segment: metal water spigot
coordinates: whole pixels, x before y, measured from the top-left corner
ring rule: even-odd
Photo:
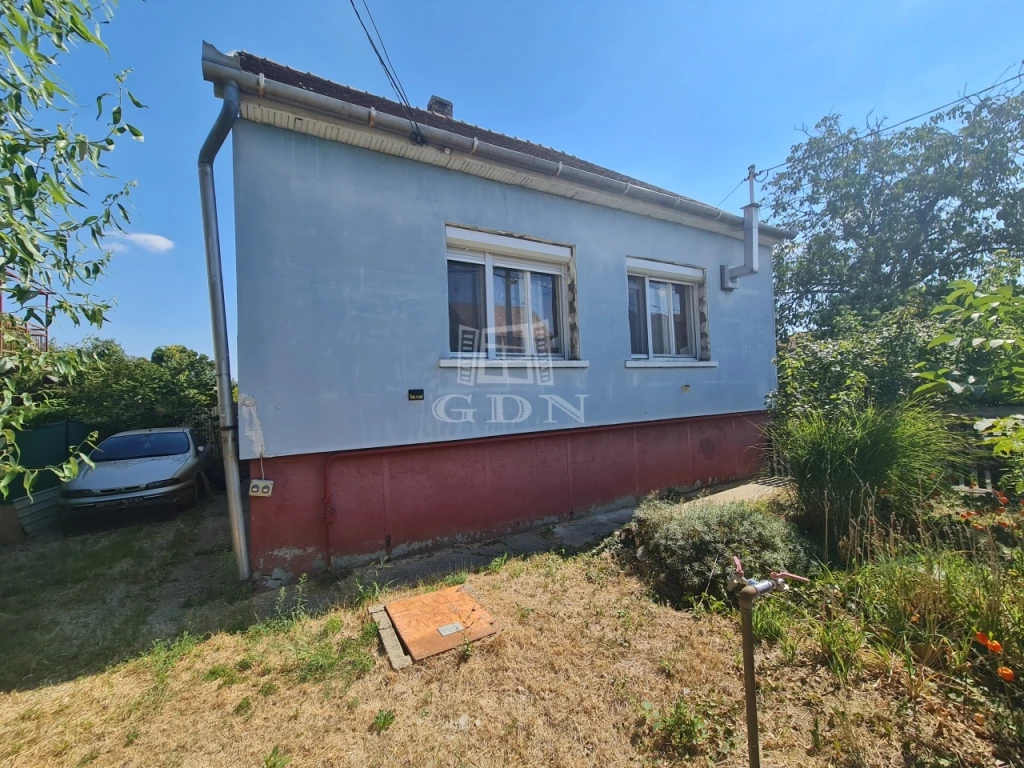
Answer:
[[[734,570],[728,577],[727,582],[729,589],[740,589],[739,597],[742,635],[749,764],[750,768],[760,768],[755,669],[754,664],[754,642],[752,612],[754,600],[760,596],[775,591],[785,591],[790,588],[787,581],[795,581],[808,584],[809,579],[784,571],[772,572],[769,579],[759,580],[746,577],[740,557],[733,556]]]

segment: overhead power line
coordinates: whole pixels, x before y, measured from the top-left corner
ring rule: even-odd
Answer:
[[[958,104],[1007,84],[1024,79],[1024,70],[1018,74],[1000,81],[988,87],[984,88],[890,125],[866,131],[851,138],[837,143],[827,149],[829,151],[844,148],[866,138],[879,135]],[[791,161],[786,161],[756,172],[756,180],[760,182],[765,181],[769,173],[789,165]],[[716,207],[721,207],[748,178],[744,177],[737,184],[723,199]]]
[[[376,41],[367,27],[356,5],[354,0],[349,0],[353,11],[368,40],[377,59],[395,94],[396,98],[405,109],[412,131],[410,138],[414,143],[422,145],[428,143],[416,119],[410,102],[393,66],[381,36],[373,18],[366,0],[361,0],[377,36]]]
[[[381,47],[388,66],[400,91],[401,99],[408,106],[410,103],[403,86],[400,80],[396,69],[392,63],[382,37],[379,31],[366,0],[362,0],[362,2]]]
[[[739,181],[736,185],[715,207],[720,208],[739,188],[747,179],[746,177]]]
[[[958,104],[1012,82],[1024,79],[1024,71],[1015,76],[1005,79],[990,86],[931,109],[893,124],[864,132],[846,140],[838,142],[828,149],[829,151],[849,146],[870,136],[881,134]],[[757,178],[762,182],[768,173],[791,164],[789,160],[765,169],[758,171],[758,177],[764,174],[763,178]]]

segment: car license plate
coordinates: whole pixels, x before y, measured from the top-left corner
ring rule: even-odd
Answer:
[[[99,508],[104,507],[121,506],[125,506],[144,503],[148,500],[143,497],[134,497],[132,498],[100,502],[95,505]]]

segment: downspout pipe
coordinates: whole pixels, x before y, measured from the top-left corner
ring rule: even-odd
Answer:
[[[228,337],[213,164],[218,153],[237,120],[240,106],[238,84],[232,81],[224,83],[221,110],[199,153],[198,168],[212,323],[221,447],[225,473],[227,502],[233,548],[235,555],[239,580],[248,580],[251,575],[247,538],[243,511],[239,465],[237,421],[233,404]]]

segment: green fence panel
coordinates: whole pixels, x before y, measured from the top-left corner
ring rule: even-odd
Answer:
[[[22,465],[30,469],[42,469],[46,467],[63,463],[70,456],[70,447],[79,445],[86,440],[91,431],[85,424],[74,420],[66,420],[59,422],[36,426],[31,429],[17,434],[16,442],[21,452],[20,459]],[[40,472],[32,486],[33,493],[57,486],[60,482],[52,472]],[[10,487],[9,501],[26,496],[26,492],[21,482],[16,480]]]

